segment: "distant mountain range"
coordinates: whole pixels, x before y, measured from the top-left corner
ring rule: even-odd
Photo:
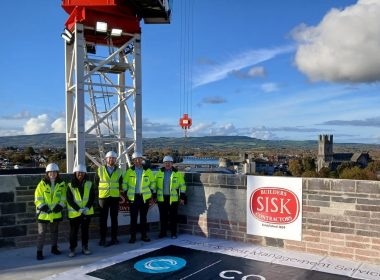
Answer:
[[[268,149],[279,150],[285,149],[294,150],[300,150],[317,151],[318,147],[317,141],[266,140],[262,140],[244,136],[206,136],[204,137],[196,137],[180,138],[170,137],[148,138],[143,138],[143,147],[153,149],[162,149],[166,148],[175,149],[180,149],[184,147],[198,150],[242,150],[246,151],[253,150],[270,150]],[[16,136],[8,136],[0,137],[0,147],[26,147],[41,148],[46,147],[65,148],[65,133],[51,133],[49,134],[24,135]],[[334,143],[334,152],[345,151],[364,151],[379,150],[380,145],[348,143],[346,144],[338,143]],[[93,147],[96,147],[94,141]]]

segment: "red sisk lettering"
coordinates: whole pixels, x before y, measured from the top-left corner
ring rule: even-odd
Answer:
[[[259,208],[258,206],[256,210],[261,212],[262,211],[264,210],[264,204],[263,206],[262,201],[263,197],[259,196],[257,199],[257,204],[258,202]]]
[[[286,206],[286,204],[290,202],[290,199],[287,199],[287,201],[284,205],[283,200],[285,199],[281,199],[281,212],[279,213],[283,214],[284,212],[283,210],[285,209],[287,214],[291,215],[289,214],[291,214],[289,210]]]

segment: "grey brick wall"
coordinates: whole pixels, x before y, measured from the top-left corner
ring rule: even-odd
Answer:
[[[374,181],[344,180],[308,178],[303,178],[303,212],[302,241],[298,242],[250,235],[246,233],[246,177],[238,175],[210,174],[187,174],[188,190],[188,205],[180,208],[181,220],[186,221],[180,225],[181,231],[186,233],[258,244],[265,246],[273,246],[293,250],[340,257],[348,259],[380,264],[380,182]]]
[[[43,174],[38,175],[0,175],[0,247],[23,247],[36,245],[37,231],[37,225],[35,213],[34,198],[34,192],[37,185],[43,176]],[[96,205],[95,210],[95,215],[92,219],[90,227],[90,238],[99,238],[99,227],[98,229],[99,220],[98,215],[99,211]],[[69,224],[67,219],[60,223],[59,230],[59,242],[68,242],[69,232]],[[129,233],[129,226],[120,226],[119,230],[120,234],[125,234]],[[70,176],[66,174],[61,174],[61,177],[66,181],[70,180]],[[49,244],[50,237],[48,235],[46,244]],[[157,229],[157,223],[150,226]],[[92,180],[94,174],[89,174]]]
[[[372,263],[380,264],[380,182],[372,181],[303,178],[303,211],[302,242],[254,236],[246,233],[246,176],[242,175],[208,174],[197,174],[187,173],[185,177],[188,187],[188,204],[180,207],[180,232],[258,244],[265,246],[273,246],[293,250],[340,257]],[[2,175],[0,179],[0,247],[21,247],[35,245],[37,230],[34,211],[33,196],[35,188],[42,175],[16,175],[6,176]],[[69,226],[67,220],[60,225],[60,242],[68,241]],[[92,220],[90,238],[98,238],[98,217]],[[128,234],[128,227],[120,227],[120,234]],[[158,230],[157,224],[151,224],[151,230]],[[62,175],[65,179],[69,177]]]

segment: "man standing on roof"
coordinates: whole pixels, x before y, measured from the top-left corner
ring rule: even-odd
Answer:
[[[173,165],[173,158],[168,155],[164,157],[163,162],[164,166],[157,172],[155,178],[156,184],[157,200],[159,209],[160,217],[160,231],[159,238],[167,237],[167,225],[169,221],[170,227],[171,237],[176,240],[177,236],[177,226],[178,204],[183,205],[185,202],[186,194],[186,188],[185,181],[183,176]]]
[[[141,240],[148,243],[150,240],[147,235],[147,215],[149,207],[149,204],[152,198],[152,194],[154,191],[154,177],[153,172],[142,164],[143,160],[142,154],[138,152],[134,152],[132,156],[133,164],[127,171],[124,176],[124,188],[125,196],[130,206],[130,219],[131,217],[130,229],[131,235],[129,243],[135,243],[136,239],[137,219],[140,213]]]
[[[100,219],[100,237],[99,246],[111,246],[119,243],[117,238],[118,234],[118,214],[119,208],[120,190],[122,189],[123,179],[123,173],[121,169],[116,166],[117,154],[110,150],[106,155],[106,165],[99,167],[95,176],[95,187],[98,187],[99,193]],[[109,212],[111,219],[111,241],[106,244],[107,228],[107,221]]]

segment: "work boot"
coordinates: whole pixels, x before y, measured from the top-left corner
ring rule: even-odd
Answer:
[[[114,245],[117,245],[119,243],[118,239],[112,239],[111,241],[106,244],[106,248],[107,247]]]
[[[149,237],[148,239],[148,236],[144,235],[145,236],[142,236],[141,240],[145,242],[150,242],[151,241]]]
[[[167,237],[167,234],[164,232],[160,232],[158,236],[159,239],[166,237]]]
[[[136,236],[135,235],[131,235],[131,237],[129,241],[130,244],[131,242],[131,244],[136,242]]]
[[[74,257],[76,253],[75,254],[75,249],[71,249],[69,255],[67,256],[71,258]]]
[[[60,255],[61,253],[62,252],[58,249],[57,245],[53,245],[55,246],[52,246],[51,251],[52,254],[56,255]]]
[[[88,248],[88,246],[83,246],[82,249],[82,253],[85,255],[90,255],[92,253]]]
[[[37,254],[36,259],[39,260],[43,260],[44,259],[43,252],[41,251],[37,251]]]

